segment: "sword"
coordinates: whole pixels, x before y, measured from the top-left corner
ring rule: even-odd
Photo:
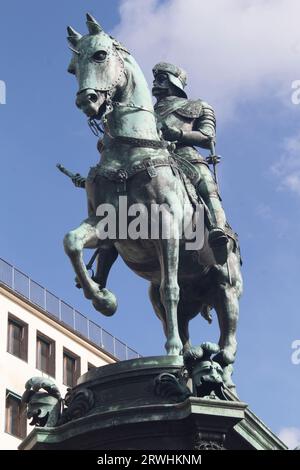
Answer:
[[[93,265],[99,253],[100,248],[97,248],[92,256],[90,260],[86,266],[86,268],[89,272],[90,269],[92,272],[92,277],[94,276]]]
[[[210,144],[210,155],[206,158],[206,162],[213,165],[213,171],[215,182],[216,183],[218,192],[220,192],[219,190],[219,186],[217,174],[217,164],[220,163],[221,159],[221,157],[220,155],[216,155],[215,150],[215,144],[212,138],[211,137]]]
[[[93,265],[99,253],[99,248],[97,248],[93,254],[90,260],[86,265],[86,269],[91,272],[92,276],[91,276],[93,280],[94,275]],[[65,168],[62,164],[58,163],[56,166],[60,171],[71,179],[81,175],[78,173],[75,174]],[[79,283],[77,278],[75,279],[76,287],[80,289],[81,287],[80,283]]]
[[[85,186],[86,178],[83,177],[78,173],[75,174],[66,169],[64,166],[59,163],[56,166],[61,172],[70,178],[76,187],[84,188]]]
[[[58,163],[56,166],[60,171],[71,179],[77,176],[81,176],[80,175],[79,173],[75,174],[66,169],[62,164]]]
[[[98,247],[93,254],[90,260],[86,265],[86,269],[89,271],[91,271],[91,278],[94,280],[95,273],[94,272],[93,265],[96,259],[99,254],[100,249]],[[75,279],[75,286],[79,289],[81,289],[81,285],[79,282],[77,276]]]

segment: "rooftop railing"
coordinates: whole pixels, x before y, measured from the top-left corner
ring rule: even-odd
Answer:
[[[109,333],[99,325],[91,320],[55,295],[33,280],[28,276],[7,262],[0,258],[0,283],[5,285],[37,306],[62,324],[66,325],[74,331],[90,341],[96,346],[106,351],[119,360],[124,360],[137,358],[141,356],[137,352]]]

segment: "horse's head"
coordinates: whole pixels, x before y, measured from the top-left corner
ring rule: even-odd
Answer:
[[[68,71],[76,76],[79,85],[79,89],[77,93],[76,104],[89,118],[101,119],[106,110],[106,106],[109,101],[116,93],[119,87],[127,80],[124,71],[124,63],[119,50],[126,50],[116,40],[104,32],[100,25],[91,15],[87,14],[87,24],[89,35],[82,36],[72,28],[68,26],[68,39],[73,55]]]

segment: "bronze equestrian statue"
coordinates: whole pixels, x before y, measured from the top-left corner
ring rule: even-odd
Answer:
[[[166,350],[168,355],[177,355],[190,349],[188,326],[190,320],[200,313],[211,322],[210,310],[215,308],[220,326],[219,352],[215,358],[223,367],[225,384],[232,387],[231,374],[236,352],[236,331],[239,307],[238,301],[242,291],[242,279],[240,269],[240,255],[237,241],[218,212],[221,206],[214,205],[211,200],[217,199],[215,186],[208,188],[211,182],[207,176],[202,176],[209,171],[204,163],[189,162],[198,174],[197,193],[192,191],[184,171],[192,152],[192,160],[202,158],[194,153],[193,145],[200,145],[199,136],[205,128],[194,128],[194,120],[201,119],[200,112],[205,106],[200,102],[194,116],[187,117],[190,127],[180,127],[179,122],[186,122],[181,106],[170,112],[169,116],[179,111],[179,120],[170,122],[162,119],[158,130],[150,92],[143,74],[133,57],[124,46],[105,32],[94,18],[87,14],[88,35],[82,36],[72,28],[68,28],[70,46],[74,54],[68,70],[76,76],[79,87],[75,104],[87,115],[91,122],[101,121],[104,133],[101,142],[101,159],[97,166],[92,167],[84,184],[88,201],[88,218],[77,228],[69,232],[64,239],[65,250],[73,265],[77,280],[86,296],[98,311],[108,316],[114,314],[117,306],[115,295],[105,287],[110,268],[119,254],[130,269],[150,282],[150,298],[156,313],[162,322],[166,337]],[[128,207],[139,204],[150,210],[151,206],[156,204],[168,206],[171,233],[178,234],[187,219],[192,226],[195,214],[195,199],[206,207],[206,224],[204,244],[200,250],[186,250],[186,239],[177,236],[143,239],[132,239],[120,236],[119,229],[115,238],[103,239],[103,214],[99,215],[99,208],[105,205],[114,207],[118,215],[122,215],[120,193],[127,195]],[[99,277],[92,278],[83,260],[84,248],[98,249]],[[226,255],[221,262],[217,262],[218,255],[215,249],[226,247]],[[202,140],[204,148],[214,137],[213,133]],[[161,133],[170,141],[175,141],[172,147],[161,138]]]

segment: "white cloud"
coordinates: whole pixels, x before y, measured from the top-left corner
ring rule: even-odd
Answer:
[[[262,202],[256,207],[255,213],[263,220],[270,220],[273,218],[272,213],[271,207],[268,205]]]
[[[279,189],[284,190],[288,190],[297,194],[300,195],[300,133],[299,133],[293,137],[289,138],[284,141],[283,152],[280,158],[271,168],[272,173],[279,179]]]
[[[170,0],[166,1],[150,0],[121,0],[121,21],[114,33],[132,52],[151,81],[151,67],[159,61],[164,60],[183,66],[189,74],[189,83],[188,92],[191,97],[201,97],[216,106],[218,117],[229,118],[238,104],[254,97],[271,94],[275,97],[285,95],[290,97],[292,81],[300,78],[299,62],[300,50],[300,30],[299,26],[300,8],[300,0],[216,0],[209,2],[202,0]]]
[[[297,193],[299,196],[300,194],[300,173],[295,173],[297,174],[291,174],[286,176],[284,179],[282,184],[291,191]]]
[[[300,429],[298,428],[291,427],[287,428],[282,428],[279,433],[279,437],[290,449],[294,449],[298,446],[300,445]]]

